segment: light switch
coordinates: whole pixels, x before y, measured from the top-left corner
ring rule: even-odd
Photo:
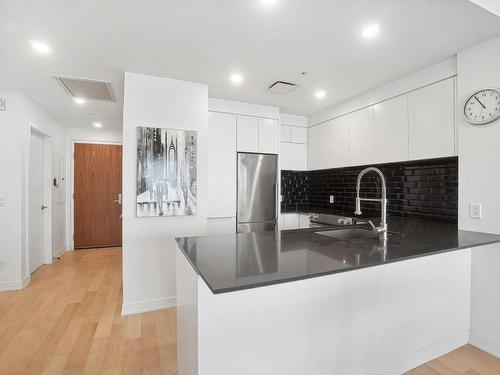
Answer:
[[[8,206],[7,205],[7,197],[5,196],[0,196],[0,207]]]

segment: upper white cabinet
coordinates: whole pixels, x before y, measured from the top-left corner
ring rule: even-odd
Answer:
[[[278,120],[261,118],[248,116],[238,115],[237,118],[237,151],[242,152],[257,152],[274,154],[278,154],[279,146],[279,124]]]
[[[280,140],[283,142],[291,142],[291,126],[282,125],[281,127],[281,131]]]
[[[280,162],[280,166],[282,170],[307,170],[307,145],[305,144],[291,143],[281,142]]]
[[[258,141],[259,147],[258,151],[262,153],[278,154],[279,150],[279,120],[259,118],[258,123]]]
[[[295,127],[290,127],[290,142],[295,143],[307,143],[307,128],[303,127],[297,127],[293,126]]]
[[[347,166],[349,159],[349,120],[346,115],[309,128],[308,131],[308,163],[309,169],[322,169]]]
[[[408,118],[407,94],[379,103],[374,106],[374,142],[373,163],[380,163],[409,160]]]
[[[237,150],[243,152],[259,152],[259,118],[255,117],[238,115],[237,118]]]
[[[409,141],[409,159],[420,159],[442,157],[455,155],[455,128],[454,113],[455,109],[454,78],[450,78],[415,91],[408,94]]]
[[[369,107],[357,111],[345,116],[349,124],[349,157],[350,165],[361,165],[373,163],[374,157],[374,139],[373,116],[373,107]]]
[[[236,124],[236,115],[213,112],[209,112],[208,117],[208,147],[209,151],[208,162],[208,171],[207,175],[208,183],[208,217],[235,217],[236,213]]]

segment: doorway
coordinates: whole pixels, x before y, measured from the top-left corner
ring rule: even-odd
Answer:
[[[122,145],[109,144],[75,143],[74,148],[74,249],[122,246],[121,206],[122,174]]]
[[[36,132],[32,131],[30,137],[29,181],[29,197],[28,201],[29,209],[29,220],[28,224],[29,232],[29,271],[32,273],[44,264],[45,228],[44,224],[47,207],[44,201],[44,137]]]

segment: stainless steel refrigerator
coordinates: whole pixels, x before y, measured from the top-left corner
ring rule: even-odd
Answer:
[[[238,176],[237,183],[238,187],[237,212],[237,233],[269,231],[275,230],[277,225],[277,198],[278,194],[277,175],[277,155],[245,153],[238,153]]]

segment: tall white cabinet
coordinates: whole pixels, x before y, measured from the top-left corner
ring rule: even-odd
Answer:
[[[215,234],[234,233],[236,226],[236,186],[237,182],[236,169],[236,154],[237,150],[236,139],[236,130],[237,120],[236,115],[216,112],[209,112],[208,119],[208,143],[209,151],[207,180],[208,178],[208,234]]]

